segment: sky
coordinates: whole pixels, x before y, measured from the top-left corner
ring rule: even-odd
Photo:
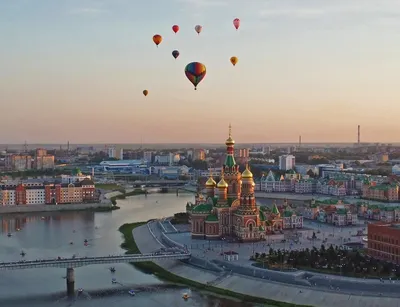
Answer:
[[[355,142],[357,138],[357,125],[361,125],[361,142],[399,142],[400,87],[400,0],[394,0],[102,0],[2,0],[0,7],[0,144],[35,143],[120,143],[219,143],[224,143],[231,122],[233,136],[238,143],[296,142],[301,134],[303,142]],[[185,65],[195,60],[207,66],[207,74],[196,92],[184,73]],[[161,34],[164,40],[157,49],[152,40],[154,34]],[[240,17],[241,25],[238,31],[233,28],[232,20]],[[238,56],[239,62],[234,68],[229,61],[231,56]],[[181,30],[175,35],[170,27],[176,23]],[[204,27],[199,36],[194,29],[198,23]],[[170,53],[178,49],[181,55],[175,60]],[[144,88],[150,92],[146,98],[142,93]]]

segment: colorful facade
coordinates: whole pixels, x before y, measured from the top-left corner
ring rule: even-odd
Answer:
[[[95,189],[94,181],[87,179],[78,182],[67,184],[58,184],[54,183],[50,184],[30,185],[22,183],[17,185],[6,185],[0,186],[0,206],[26,205],[45,204],[66,204],[77,203],[94,202],[98,200]]]
[[[318,201],[313,200],[309,206],[302,208],[302,213],[304,218],[316,220],[320,222],[332,224],[336,226],[340,226],[355,225],[359,224],[358,219],[357,209],[356,205],[348,203],[344,201],[336,199],[326,199],[328,200]]]
[[[271,212],[261,209],[257,206],[254,191],[255,184],[253,179],[253,175],[247,165],[244,172],[240,173],[234,157],[234,146],[235,142],[231,135],[231,129],[229,129],[229,136],[225,143],[227,147],[225,161],[223,165],[220,182],[216,183],[211,174],[206,184],[206,197],[199,193],[196,197],[194,204],[187,203],[187,211],[190,216],[193,238],[211,239],[232,238],[242,242],[249,241],[256,241],[264,239],[270,233],[283,229],[283,219],[280,212],[275,205]]]
[[[362,197],[367,199],[390,202],[395,202],[399,201],[399,187],[396,183],[379,184],[366,180],[363,185],[362,190]]]

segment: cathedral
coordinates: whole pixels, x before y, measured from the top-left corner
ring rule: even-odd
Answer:
[[[227,148],[226,155],[219,182],[217,184],[211,174],[205,185],[206,195],[198,193],[194,204],[188,203],[186,209],[190,217],[192,238],[196,238],[209,240],[214,239],[233,238],[242,242],[257,241],[265,239],[266,235],[283,229],[283,222],[278,209],[275,204],[271,211],[262,210],[257,206],[254,191],[255,185],[253,176],[247,164],[243,173],[239,173],[239,165],[236,164],[234,156],[234,146],[235,142],[231,135],[231,127],[229,127],[229,136],[225,143]]]

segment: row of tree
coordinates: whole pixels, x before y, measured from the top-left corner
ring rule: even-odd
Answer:
[[[302,269],[307,268],[351,276],[367,276],[386,277],[391,276],[400,277],[400,269],[399,265],[390,262],[379,260],[363,254],[356,250],[346,250],[330,245],[328,249],[323,245],[318,249],[315,247],[311,249],[293,250],[275,250],[271,248],[268,254],[262,253],[256,253],[249,260],[265,263],[272,266],[283,265],[289,267]]]

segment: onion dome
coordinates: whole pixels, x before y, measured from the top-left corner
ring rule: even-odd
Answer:
[[[227,146],[232,146],[236,143],[235,142],[231,136],[229,136],[225,143]]]
[[[249,170],[248,165],[246,165],[246,169],[245,170],[242,174],[242,178],[245,179],[249,179],[253,178],[253,175],[251,171]]]
[[[205,187],[214,187],[216,184],[215,180],[210,176],[205,185],[207,186]]]
[[[218,182],[217,187],[220,188],[228,188],[228,184],[226,182],[223,177],[222,177],[220,181]]]

